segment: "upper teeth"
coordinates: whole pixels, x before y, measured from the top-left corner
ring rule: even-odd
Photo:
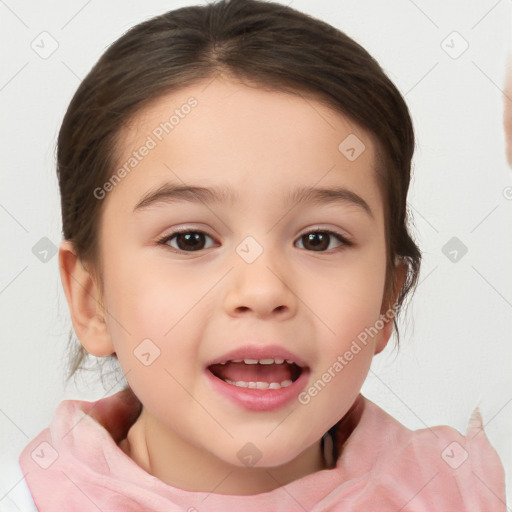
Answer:
[[[231,360],[228,362],[239,363],[243,362],[246,364],[260,364],[264,365],[277,364],[283,364],[285,360],[277,358],[267,358],[265,359],[239,359]],[[293,361],[286,359],[286,363],[293,364]],[[228,361],[224,361],[219,364],[225,365]]]
[[[236,381],[232,381],[228,379],[222,379],[229,384],[239,387],[264,390],[267,389],[279,389],[290,386],[293,383],[292,380],[287,380],[280,382],[259,382],[261,381],[256,382]]]

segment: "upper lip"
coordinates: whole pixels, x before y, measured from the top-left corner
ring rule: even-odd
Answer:
[[[211,360],[206,363],[206,367],[231,360],[242,359],[255,359],[259,360],[264,359],[281,359],[293,361],[294,363],[303,368],[307,367],[306,362],[301,357],[279,345],[258,345],[252,344],[238,347],[237,348]]]

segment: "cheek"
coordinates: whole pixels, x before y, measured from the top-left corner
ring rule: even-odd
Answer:
[[[307,273],[302,281],[301,290],[316,316],[325,327],[320,331],[323,339],[332,341],[333,348],[337,347],[341,349],[340,343],[350,340],[367,327],[374,324],[380,314],[384,290],[386,265],[385,257],[377,258],[374,253],[370,250],[364,252],[360,251],[341,261],[337,268],[319,272],[312,271]]]
[[[308,416],[322,418],[322,425],[328,427],[338,421],[346,412],[357,397],[366,378],[373,358],[376,344],[381,332],[380,314],[384,281],[383,271],[385,264],[380,265],[376,263],[374,267],[353,267],[349,273],[340,276],[338,281],[329,285],[325,284],[322,294],[318,294],[317,301],[320,321],[317,339],[318,357],[308,386],[299,398],[299,403],[304,407]]]
[[[129,258],[125,258],[109,269],[106,302],[109,311],[108,320],[108,328],[120,363],[124,371],[138,371],[143,363],[154,359],[154,365],[178,374],[186,367],[191,368],[195,361],[195,348],[193,340],[201,338],[196,331],[201,327],[198,322],[193,322],[201,296],[205,293],[204,287],[195,286],[194,277],[181,271],[170,273],[163,260],[152,260],[151,264],[136,262]]]
[[[380,317],[385,280],[386,263],[383,248],[374,247],[370,250],[354,253],[354,257],[348,258],[332,273],[321,275],[308,274],[309,296],[310,304],[315,304],[315,315],[319,319],[317,333],[318,355],[310,387],[306,389],[301,404],[309,408],[311,414],[324,415],[328,422],[338,420],[354,401],[367,375],[374,354],[375,346],[383,327]]]
[[[173,274],[162,271],[157,262],[140,266],[137,272],[130,271],[133,262],[118,262],[120,263],[110,274],[108,303],[111,311],[109,329],[119,363],[131,388],[147,409],[162,422],[169,424],[179,424],[171,412],[178,410],[188,410],[192,416],[201,414],[201,410],[196,411],[190,399],[190,393],[195,394],[197,358],[197,340],[201,339],[200,331],[201,324],[193,319],[200,313],[200,306],[195,308],[204,290],[194,290],[192,277],[185,278],[182,272]]]

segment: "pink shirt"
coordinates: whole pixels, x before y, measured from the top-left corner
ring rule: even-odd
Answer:
[[[391,511],[395,512],[472,511],[506,512],[504,470],[498,455],[486,438],[478,412],[473,413],[465,437],[449,426],[439,426],[413,431],[409,430],[368,399],[360,395],[351,409],[340,422],[335,441],[339,454],[335,468],[316,472],[269,492],[247,496],[224,495],[206,492],[191,492],[170,486],[143,470],[117,445],[112,433],[85,412],[99,404],[102,411],[110,411],[112,396],[96,402],[70,400],[62,401],[55,412],[50,425],[25,447],[19,461],[38,511],[65,512],[154,511],[181,511],[186,512],[225,511],[295,511],[321,512],[332,511]],[[120,429],[127,432],[131,422],[125,425],[117,425],[115,439]],[[116,418],[123,417],[116,403]]]

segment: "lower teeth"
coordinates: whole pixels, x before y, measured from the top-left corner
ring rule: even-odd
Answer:
[[[264,382],[260,382],[232,381],[227,379],[223,379],[228,383],[235,386],[239,387],[257,389],[278,389],[290,386],[293,382],[290,380],[286,380],[280,383],[276,382],[270,382],[272,383]]]

